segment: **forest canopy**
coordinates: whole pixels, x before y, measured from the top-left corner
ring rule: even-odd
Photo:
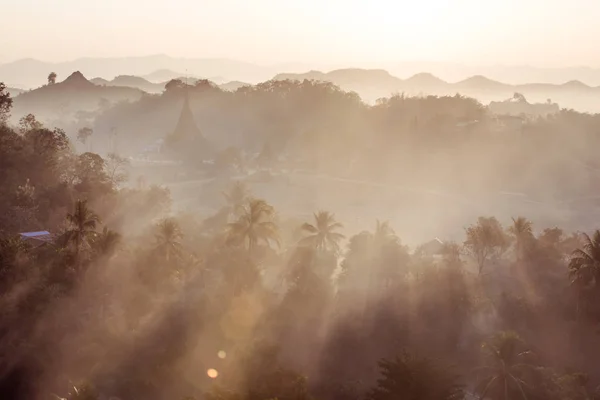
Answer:
[[[599,339],[600,306],[600,231],[536,225],[524,214],[505,220],[490,214],[474,217],[455,240],[435,240],[413,247],[391,222],[365,215],[369,227],[355,231],[338,211],[355,199],[348,191],[337,205],[295,216],[263,194],[292,193],[291,170],[303,169],[308,180],[325,173],[345,179],[370,179],[379,182],[442,184],[463,193],[510,187],[561,200],[593,195],[597,177],[590,170],[595,154],[599,116],[565,110],[546,118],[524,119],[516,126],[490,115],[479,102],[462,96],[424,97],[393,96],[368,107],[358,96],[326,83],[273,81],[227,93],[203,81],[190,88],[173,82],[163,94],[105,108],[91,126],[51,127],[30,114],[10,123],[11,99],[0,86],[0,393],[6,399],[202,399],[225,400],[392,399],[587,400],[600,398]],[[158,163],[154,171],[166,170],[162,185],[132,178],[137,160],[126,151],[158,136],[166,114],[179,110],[185,89],[202,132],[221,147],[214,160],[186,181],[177,177],[199,166]],[[120,135],[120,154],[96,145],[94,153],[86,143],[116,123],[129,129]],[[201,192],[185,209],[172,207],[179,191],[198,183]],[[433,223],[418,209],[413,210],[421,224]],[[598,208],[593,201],[585,210],[588,221]]]

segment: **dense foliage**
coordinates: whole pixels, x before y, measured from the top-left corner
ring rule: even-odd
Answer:
[[[29,115],[16,128],[0,122],[0,391],[3,399],[44,399],[54,396],[88,400],[115,396],[122,399],[300,400],[313,399],[461,399],[473,396],[494,400],[522,399],[583,400],[598,399],[600,381],[598,324],[600,320],[600,230],[588,235],[567,234],[557,227],[538,232],[528,219],[516,216],[508,226],[493,217],[481,217],[466,229],[463,243],[444,243],[440,250],[409,249],[386,221],[373,221],[373,230],[348,233],[333,211],[316,211],[310,219],[294,224],[243,182],[232,183],[215,215],[171,213],[169,192],[159,187],[124,187],[126,162],[88,152],[76,154],[64,130],[47,128]],[[355,96],[312,83],[295,84],[270,82],[269,91],[260,86],[239,91],[235,96],[248,96],[279,120],[283,133],[290,104],[275,99],[287,97],[314,114],[300,114],[306,123],[330,118],[336,107],[357,107],[354,113],[340,112],[339,119],[349,129],[360,129],[346,118],[367,112]],[[422,102],[433,101],[432,115],[421,123],[450,128],[459,120],[484,119],[484,108],[468,98],[414,99],[398,97],[383,101],[368,113],[412,124],[410,112]],[[48,230],[54,234],[53,241],[42,244],[22,239],[19,232]],[[307,92],[340,97],[337,103],[324,96],[316,106],[300,95]],[[453,115],[452,123],[438,125],[441,115]],[[263,156],[261,164],[269,166],[271,157]],[[282,152],[275,142],[268,152]],[[387,114],[386,108],[395,108],[399,113]]]

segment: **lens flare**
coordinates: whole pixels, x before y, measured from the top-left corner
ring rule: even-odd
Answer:
[[[207,370],[207,374],[210,378],[214,379],[218,377],[218,371],[215,369],[212,368]]]
[[[220,359],[225,359],[226,357],[226,352],[222,350],[217,353],[217,354]]]

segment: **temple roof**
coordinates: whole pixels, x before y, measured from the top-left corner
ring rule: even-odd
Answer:
[[[189,101],[189,96],[186,90],[184,97],[184,101],[182,109],[175,129],[171,135],[171,141],[176,142],[183,140],[187,140],[195,137],[202,136],[200,130],[197,126],[194,119],[190,106]]]
[[[195,121],[190,107],[189,96],[187,90],[185,90],[184,101],[181,112],[174,131],[166,138],[165,142],[166,150],[172,153],[179,153],[182,157],[184,154],[194,154],[197,156],[205,156],[209,154],[210,150],[210,145],[206,139],[202,134]]]

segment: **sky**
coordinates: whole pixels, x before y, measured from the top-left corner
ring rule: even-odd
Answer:
[[[0,0],[3,22],[0,26],[0,63],[27,57],[56,62],[85,57],[113,57],[164,54],[179,57],[208,58],[228,58],[266,65],[293,62],[321,65],[327,64],[363,66],[405,61],[440,61],[479,65],[525,65],[550,67],[581,66],[600,67],[600,53],[596,44],[600,35],[600,0],[594,0],[346,0],[105,0]]]

